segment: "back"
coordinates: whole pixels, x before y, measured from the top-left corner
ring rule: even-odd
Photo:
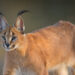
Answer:
[[[39,30],[32,33],[28,33],[26,36],[28,37],[29,43],[31,48],[30,49],[42,55],[40,55],[43,59],[44,57],[44,61],[47,61],[45,62],[47,67],[52,67],[59,63],[64,63],[62,62],[68,63],[69,59],[70,61],[71,56],[75,55],[74,54],[74,46],[75,48],[74,44],[75,46],[74,42],[74,38],[75,26],[69,22],[65,21],[60,21],[56,24],[51,26],[49,26],[45,28],[43,28]]]

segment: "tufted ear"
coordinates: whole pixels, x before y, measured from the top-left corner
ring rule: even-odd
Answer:
[[[21,16],[18,16],[16,20],[16,22],[14,26],[18,29],[16,30],[18,30],[22,33],[24,33],[24,31],[25,29],[23,20]]]
[[[0,15],[0,32],[1,32],[7,28],[8,26],[8,24],[6,19],[1,13]]]

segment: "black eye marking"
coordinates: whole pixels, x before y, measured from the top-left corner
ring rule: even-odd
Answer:
[[[6,32],[4,32],[4,35],[6,35]]]
[[[15,47],[15,45],[11,46],[14,47]]]
[[[16,40],[16,38],[18,37],[14,36],[12,37],[12,41]]]
[[[5,40],[6,40],[5,36],[2,36],[2,39]]]
[[[14,33],[12,32],[13,37],[14,35]]]

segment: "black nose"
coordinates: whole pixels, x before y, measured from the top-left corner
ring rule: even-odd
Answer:
[[[8,43],[6,43],[6,45],[8,48],[10,44]]]

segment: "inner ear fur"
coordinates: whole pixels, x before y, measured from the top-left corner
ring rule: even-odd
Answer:
[[[25,29],[23,20],[21,16],[18,16],[16,20],[16,22],[14,26],[22,33],[24,33],[24,31]]]
[[[0,15],[0,32],[1,32],[7,28],[9,26],[7,21],[5,17],[6,16]]]

